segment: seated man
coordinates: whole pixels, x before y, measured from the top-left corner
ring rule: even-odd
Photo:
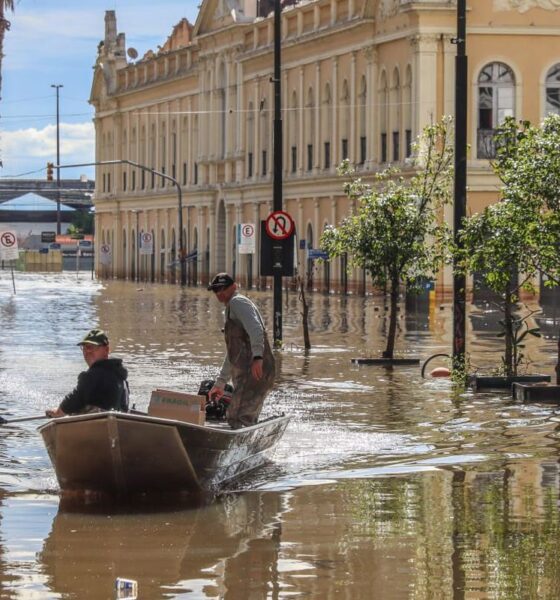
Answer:
[[[58,408],[46,410],[47,417],[59,417],[69,414],[85,413],[93,409],[128,411],[128,394],[127,370],[124,366],[121,359],[109,358],[110,347],[108,337],[102,330],[92,329],[78,344],[82,349],[84,359],[89,368],[78,376],[78,380],[76,388],[65,396]]]

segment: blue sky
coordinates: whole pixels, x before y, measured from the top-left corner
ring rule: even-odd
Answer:
[[[53,0],[16,0],[15,13],[8,15],[12,28],[6,33],[2,69],[2,99],[0,103],[0,155],[3,162],[0,177],[45,178],[45,168],[48,161],[56,162],[56,92],[50,84],[62,84],[60,99],[61,164],[91,162],[94,157],[93,109],[88,103],[98,42],[104,38],[104,16],[106,10],[116,10],[118,31],[126,34],[126,45],[137,49],[140,57],[149,49],[155,49],[164,42],[175,24],[185,16],[194,24],[198,13],[199,2],[194,0]],[[83,173],[92,178],[94,168],[61,171],[61,177],[76,177]]]

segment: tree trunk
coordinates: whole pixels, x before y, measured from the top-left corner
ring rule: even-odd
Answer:
[[[507,377],[509,377],[516,374],[517,367],[514,363],[513,358],[513,342],[512,319],[513,319],[512,312],[512,296],[510,286],[506,287],[505,300],[504,317],[505,339],[505,350],[504,357],[505,373]]]
[[[304,280],[300,276],[299,281],[299,298],[302,304],[302,321],[304,341],[304,346],[306,350],[310,350],[311,346],[309,333],[308,318],[309,308],[305,296],[305,291]]]
[[[558,355],[556,358],[556,385],[560,385],[560,330],[558,333]]]
[[[394,354],[395,339],[396,335],[397,315],[398,304],[399,284],[398,278],[391,278],[390,301],[390,321],[386,348],[382,355],[385,358],[392,359]]]

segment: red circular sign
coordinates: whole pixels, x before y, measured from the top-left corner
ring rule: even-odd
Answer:
[[[245,224],[242,228],[242,235],[245,237],[252,237],[254,234],[254,226],[251,224]]]
[[[293,232],[295,227],[294,221],[290,215],[284,211],[275,211],[268,216],[265,222],[265,229],[268,236],[275,240],[281,240],[289,238]]]
[[[10,232],[6,232],[1,235],[0,240],[0,244],[6,248],[10,248],[15,245],[16,241],[16,238],[14,234]]]

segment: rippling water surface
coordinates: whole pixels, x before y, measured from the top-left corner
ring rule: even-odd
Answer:
[[[140,598],[225,598],[231,600],[270,598],[434,599],[459,598],[560,598],[559,417],[555,406],[515,404],[506,393],[455,394],[446,380],[422,379],[419,367],[386,368],[352,365],[351,358],[379,353],[387,324],[382,299],[310,295],[312,351],[303,352],[298,300],[293,293],[284,296],[284,349],[278,356],[280,375],[264,415],[284,410],[294,417],[271,462],[206,506],[138,512],[110,509],[70,511],[59,504],[56,479],[36,427],[40,420],[0,428],[0,598],[113,599],[116,576],[138,580]],[[202,379],[214,376],[223,356],[222,310],[212,295],[202,289],[121,282],[93,282],[88,274],[16,274],[16,295],[8,271],[0,271],[0,415],[13,417],[39,414],[58,403],[84,367],[76,342],[94,325],[108,330],[115,355],[123,357],[129,369],[133,403],[146,408],[152,388],[164,386],[195,393]],[[400,313],[398,348],[422,359],[451,346],[451,306],[438,304],[430,310]],[[488,368],[499,363],[500,340],[496,338],[498,314],[473,306],[469,316],[469,348],[473,364]],[[531,342],[526,350],[533,372],[553,373],[558,321],[551,311],[534,317],[546,336]],[[250,292],[270,325],[271,292]]]

